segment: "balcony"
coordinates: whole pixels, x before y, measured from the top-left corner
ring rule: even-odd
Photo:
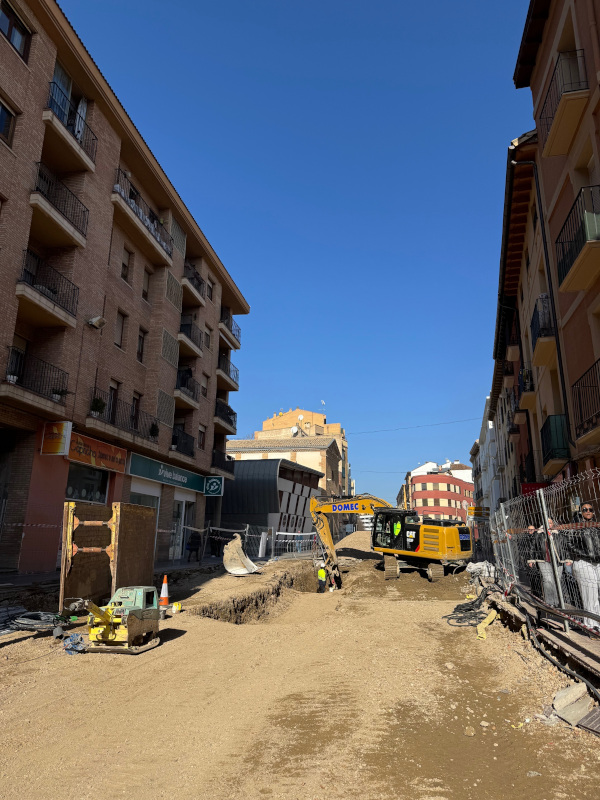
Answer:
[[[510,361],[503,361],[503,389],[512,389],[514,385],[514,364]]]
[[[540,140],[543,146],[542,156],[549,157],[568,154],[577,131],[589,96],[589,90],[586,73],[584,54],[582,49],[559,54],[540,116],[539,126]]]
[[[16,294],[19,299],[19,319],[36,327],[76,327],[76,314],[79,290],[77,286],[51,267],[30,250],[25,250],[22,271],[16,287]]]
[[[133,243],[141,250],[152,263],[158,266],[172,266],[173,240],[155,212],[150,207],[122,169],[117,168],[111,200],[114,206],[115,218],[118,223],[128,235]]]
[[[519,360],[520,357],[519,342],[516,331],[512,330],[507,340],[506,359],[508,361],[514,362]]]
[[[219,388],[236,391],[239,389],[239,369],[233,365],[226,355],[220,353],[216,372],[217,380],[217,384]]]
[[[10,347],[5,382],[0,385],[0,396],[14,405],[41,413],[45,416],[56,419],[64,417],[68,383],[68,373],[57,367],[33,356],[16,347]]]
[[[189,458],[194,458],[195,446],[195,438],[180,428],[174,428],[173,430],[171,446],[171,450],[176,452]]]
[[[556,357],[556,351],[555,328],[550,305],[550,301],[547,295],[540,295],[536,301],[531,323],[531,343],[533,351],[532,361],[534,365],[539,367],[544,366],[553,367]]]
[[[138,406],[126,403],[119,399],[115,395],[94,387],[91,392],[90,407],[86,421],[86,427],[107,434],[115,436],[111,428],[118,428],[121,432],[117,438],[132,442],[143,440],[154,444],[153,450],[158,450],[158,443],[159,429],[158,420],[153,416],[140,410]]]
[[[595,445],[600,443],[600,359],[582,375],[572,386],[572,399],[575,429],[575,435],[580,445]]]
[[[525,457],[521,459],[521,462],[519,466],[519,476],[521,484],[542,483],[543,481],[542,476],[538,474],[535,463],[535,455],[533,451],[529,451]],[[521,494],[524,488],[521,485]],[[538,453],[538,461],[539,459],[539,451],[535,451]]]
[[[536,402],[536,396],[532,369],[526,365],[519,370],[518,382],[519,396],[519,409],[528,410],[535,410]]]
[[[202,357],[203,333],[197,325],[192,320],[189,316],[184,315],[181,317],[180,330],[177,337],[180,344],[180,354],[193,357]]]
[[[47,128],[44,143],[44,152],[49,161],[65,172],[94,171],[97,145],[97,138],[85,120],[84,102],[83,98],[77,106],[73,103],[56,83],[51,82],[46,107],[42,114],[42,119]]]
[[[217,397],[215,405],[215,411],[214,422],[215,428],[222,432],[231,434],[235,434],[237,430],[237,415],[226,402],[218,398]]]
[[[226,473],[229,475],[233,476],[235,469],[235,460],[223,452],[218,450],[213,450],[211,466],[215,469]]]
[[[89,212],[73,192],[54,175],[41,161],[37,166],[35,184],[30,197],[30,204],[33,210],[30,235],[52,247],[67,247],[74,246],[85,247]]]
[[[201,385],[192,377],[190,368],[178,369],[174,394],[176,407],[186,409],[199,409],[199,400],[201,392]]]
[[[559,292],[573,292],[588,289],[600,272],[600,186],[589,186],[581,189],[568,215],[555,244],[559,285]]]
[[[552,475],[562,468],[568,460],[570,456],[565,415],[552,415],[548,416],[542,427],[541,432],[542,455],[543,471],[545,475]]]
[[[227,345],[233,349],[239,349],[241,345],[241,327],[236,323],[231,314],[222,309],[221,312],[219,326],[219,331]]]
[[[516,444],[520,441],[520,429],[518,424],[517,424],[514,419],[509,422],[507,429],[508,437],[511,443]]]
[[[190,264],[186,262],[184,265],[184,276],[181,283],[183,292],[183,306],[205,306],[206,288],[206,283],[201,277],[195,268]]]

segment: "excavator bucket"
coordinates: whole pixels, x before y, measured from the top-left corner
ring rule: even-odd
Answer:
[[[235,534],[232,540],[225,546],[223,554],[223,563],[226,570],[232,575],[239,576],[251,574],[259,571],[259,567],[252,562],[245,554],[242,545],[240,534]]]

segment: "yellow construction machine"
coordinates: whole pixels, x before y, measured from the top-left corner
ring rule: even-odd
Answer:
[[[312,518],[326,553],[326,566],[335,577],[339,572],[336,552],[326,514],[357,514],[374,515],[371,546],[374,552],[382,553],[384,560],[384,574],[386,579],[398,577],[401,570],[417,569],[425,571],[429,580],[433,581],[445,574],[445,568],[457,568],[465,565],[472,555],[472,541],[470,529],[457,521],[447,520],[421,519],[417,513],[407,508],[394,508],[386,501],[369,494],[363,494],[352,497],[338,498],[312,497],[310,507]]]
[[[119,588],[107,606],[99,607],[89,600],[83,602],[88,612],[88,625],[89,643],[86,652],[103,652],[137,654],[153,648],[159,644],[159,611],[157,590],[152,586],[135,586]]]

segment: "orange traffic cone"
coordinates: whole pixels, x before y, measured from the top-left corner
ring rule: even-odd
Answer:
[[[159,604],[159,607],[168,607],[169,603],[168,585],[166,573],[164,576]]]

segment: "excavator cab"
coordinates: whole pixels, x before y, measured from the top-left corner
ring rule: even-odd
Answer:
[[[372,536],[372,544],[374,549],[379,548],[399,551],[418,552],[420,545],[420,520],[418,514],[409,510],[404,510],[391,508],[376,510]]]

